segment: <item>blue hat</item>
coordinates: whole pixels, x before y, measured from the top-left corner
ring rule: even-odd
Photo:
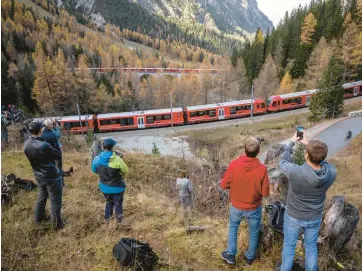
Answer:
[[[109,148],[113,148],[117,143],[114,139],[110,138],[106,138],[105,140],[104,138],[103,145],[103,146]]]

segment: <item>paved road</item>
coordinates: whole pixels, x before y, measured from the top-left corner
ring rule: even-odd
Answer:
[[[339,150],[343,148],[349,144],[350,140],[345,141],[345,137],[348,130],[352,130],[352,138],[356,137],[358,134],[362,132],[362,117],[356,117],[354,118],[349,118],[345,120],[336,123],[331,126],[319,134],[315,138],[323,141],[327,144],[328,148],[328,157],[335,155]]]
[[[150,136],[156,135],[159,136],[170,134],[174,132],[179,132],[193,130],[198,130],[215,128],[228,126],[237,124],[250,123],[250,117],[246,118],[234,119],[232,120],[218,121],[207,123],[180,126],[176,126],[172,129],[172,127],[141,130],[126,131],[118,132],[103,133],[100,137],[110,137],[121,136],[123,137],[145,135]],[[297,115],[303,113],[309,112],[309,108],[301,108],[303,109],[291,110],[273,114],[269,114],[260,116],[253,117],[253,121],[260,121],[279,118],[284,116]],[[362,100],[362,96],[346,100],[344,104],[350,104]]]

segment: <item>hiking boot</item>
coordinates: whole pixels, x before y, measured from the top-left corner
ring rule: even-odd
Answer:
[[[235,260],[235,256],[233,255],[229,255],[225,250],[223,253],[222,251],[221,258],[224,260],[229,264],[231,265],[235,265],[236,264]]]
[[[245,256],[243,256],[243,258],[245,261],[247,266],[251,266],[252,264],[255,260],[255,259],[250,260]]]

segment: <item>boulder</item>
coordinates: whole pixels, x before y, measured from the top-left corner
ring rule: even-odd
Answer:
[[[270,189],[270,195],[271,201],[275,201],[277,200],[284,204],[286,204],[288,188],[288,180],[287,178],[281,170],[281,169],[277,167],[278,168],[272,168],[268,170],[269,181]]]
[[[93,139],[92,144],[89,150],[90,152],[91,161],[93,161],[96,156],[99,155],[102,150],[102,145],[100,141],[95,137],[97,136],[94,136]]]

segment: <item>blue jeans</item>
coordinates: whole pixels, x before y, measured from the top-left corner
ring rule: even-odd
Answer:
[[[256,256],[256,252],[258,247],[259,237],[260,224],[261,222],[262,210],[261,206],[254,210],[241,210],[234,208],[236,207],[231,206],[230,209],[229,225],[228,242],[228,247],[226,252],[230,255],[235,256],[237,253],[237,239],[238,231],[240,224],[242,218],[246,218],[248,223],[249,233],[249,247],[245,254],[245,257],[250,260],[253,260]]]
[[[304,229],[304,233],[305,253],[306,257],[305,261],[306,265],[306,271],[318,271],[318,256],[317,241],[322,219],[314,220],[298,220],[291,217],[285,211],[284,218],[284,240],[282,256],[282,264],[281,271],[288,271],[292,270],[294,259],[296,245],[301,229]]]
[[[113,209],[115,209],[115,212],[116,218],[119,222],[122,218],[123,210],[123,199],[124,191],[118,194],[104,194],[105,198],[106,198],[105,213],[105,219],[108,220],[113,216]]]

